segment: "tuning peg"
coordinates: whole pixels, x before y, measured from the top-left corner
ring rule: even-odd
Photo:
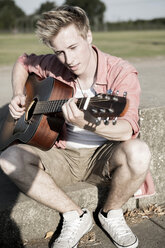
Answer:
[[[125,97],[127,96],[127,92],[125,91],[123,94],[124,98]]]
[[[100,114],[101,113],[105,113],[106,111],[107,110],[100,108],[102,109],[99,109]]]
[[[104,120],[104,124],[107,125],[109,124],[109,117],[108,117]]]
[[[107,89],[107,94],[113,95],[112,94],[113,92],[110,88],[108,91]]]
[[[91,111],[95,114],[99,113],[98,112],[98,110],[94,108],[92,108]]]
[[[101,117],[97,117],[99,118],[96,118],[95,123],[96,121],[96,126],[99,126],[101,122]]]
[[[109,100],[111,100],[111,96],[106,94],[104,98],[104,99]]]
[[[116,125],[117,121],[117,117],[116,117],[112,120],[112,124],[115,125]]]
[[[116,93],[117,97],[119,94],[119,90],[117,90]]]
[[[101,99],[103,98],[103,95],[101,93],[96,96]]]
[[[113,96],[113,101],[118,102],[118,97],[117,96]]]
[[[110,108],[108,110],[109,113],[114,113],[114,109]]]

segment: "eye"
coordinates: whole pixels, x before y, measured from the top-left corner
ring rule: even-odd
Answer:
[[[64,52],[60,51],[55,52],[57,51],[54,52],[56,56],[59,56]]]
[[[76,49],[78,47],[76,46],[72,46],[71,49],[72,50]]]

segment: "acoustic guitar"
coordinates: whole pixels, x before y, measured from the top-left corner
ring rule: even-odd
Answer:
[[[26,97],[25,112],[19,120],[14,120],[10,114],[9,110],[6,118],[0,130],[0,151],[15,143],[26,143],[40,148],[44,150],[47,150],[51,148],[57,139],[62,129],[65,120],[64,119],[62,113],[62,105],[70,99],[73,95],[73,88],[56,79],[49,77],[43,80],[40,79],[34,74],[28,77],[25,87],[26,91]],[[99,125],[102,119],[106,125],[112,119],[119,116],[123,116],[127,110],[128,106],[128,99],[126,98],[126,94],[122,97],[117,95],[113,95],[111,91],[109,94],[99,94],[90,98],[78,98],[76,105],[80,110],[87,111],[91,117],[88,122],[93,122],[93,125]]]

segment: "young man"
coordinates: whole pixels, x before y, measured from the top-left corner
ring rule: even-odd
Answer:
[[[137,191],[144,181],[148,170],[150,159],[150,152],[148,146],[142,140],[136,139],[139,131],[138,120],[138,112],[140,88],[135,68],[125,61],[119,58],[104,53],[92,45],[92,36],[88,19],[84,11],[80,7],[63,6],[43,14],[43,18],[37,22],[37,33],[42,42],[54,50],[54,54],[45,55],[25,54],[18,59],[14,66],[12,75],[13,97],[9,106],[10,112],[14,119],[20,118],[25,110],[26,93],[24,87],[29,74],[34,73],[43,78],[51,76],[61,81],[61,83],[73,87],[74,96],[61,107],[65,120],[65,124],[61,135],[53,148],[48,151],[44,151],[26,144],[21,144],[10,146],[1,154],[0,163],[2,169],[20,189],[30,197],[63,214],[63,226],[60,235],[53,244],[52,248],[67,248],[76,247],[81,237],[92,228],[92,218],[88,209],[82,209],[69,198],[61,188],[64,186],[88,179],[90,181],[97,180],[101,181],[108,177],[110,188],[108,196],[98,216],[101,224],[117,247],[126,247],[133,248],[138,246],[138,239],[132,232],[124,220],[122,209],[123,204]],[[118,91],[121,96],[126,90],[129,100],[129,108],[125,115],[119,118],[115,126],[111,120],[107,126],[103,121],[91,132],[89,122],[85,117],[84,111],[78,109],[76,102],[78,97],[88,96],[92,97],[97,93],[105,93],[110,90],[114,92]]]

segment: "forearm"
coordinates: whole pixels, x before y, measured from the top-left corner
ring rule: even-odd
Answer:
[[[13,93],[13,97],[17,95],[23,95],[24,93],[24,88],[26,81],[28,77],[28,73],[25,69],[23,65],[17,61],[14,65],[12,72],[12,83]]]
[[[96,126],[96,129],[93,131],[97,134],[104,137],[105,138],[109,140],[120,141],[124,141],[130,139],[132,136],[132,128],[129,122],[125,120],[118,120],[116,124],[114,125],[113,125],[111,120],[108,125],[105,125],[103,121],[102,121],[100,125]],[[87,125],[86,128],[88,129]]]
[[[131,124],[126,120],[119,119],[115,125],[112,124],[112,120],[110,120],[108,125],[105,125],[103,121],[101,121],[100,125],[97,126],[93,121],[91,116],[88,111],[84,112],[78,109],[75,103],[77,99],[72,98],[66,103],[62,106],[62,109],[65,120],[70,123],[83,129],[85,129],[94,132],[99,135],[109,140],[120,141],[124,141],[129,140],[132,136],[133,131],[132,128]]]

